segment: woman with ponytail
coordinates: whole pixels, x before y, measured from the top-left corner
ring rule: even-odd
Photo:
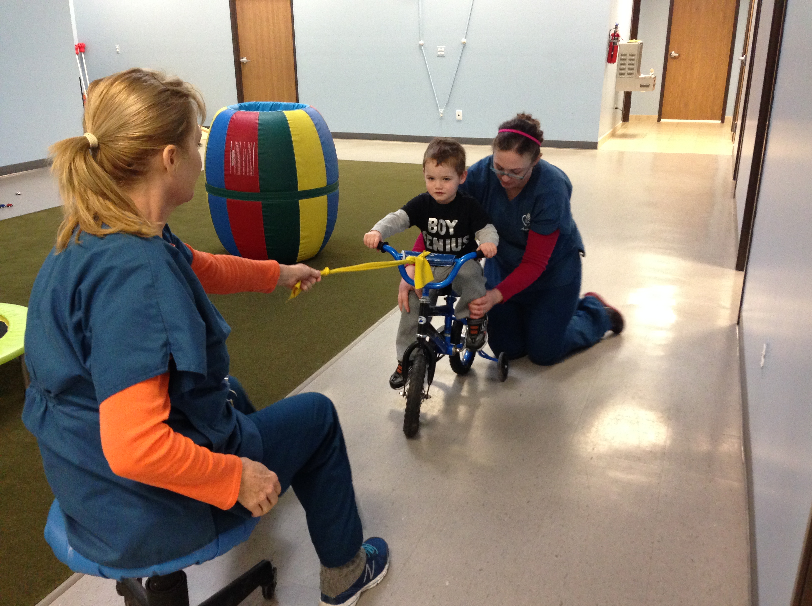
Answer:
[[[306,511],[310,535],[321,562],[321,600],[331,605],[352,600],[383,577],[388,565],[388,547],[379,537],[363,541],[343,434],[332,402],[321,394],[299,394],[256,412],[238,381],[229,375],[229,360],[224,341],[231,330],[210,301],[206,293],[271,292],[277,285],[310,287],[321,278],[319,272],[302,264],[292,266],[197,251],[174,236],[166,222],[174,209],[191,199],[203,165],[198,151],[205,108],[201,95],[186,82],[153,71],[133,69],[93,82],[87,92],[82,135],[58,142],[52,147],[53,169],[65,206],[54,248],[39,272],[30,297],[25,345],[30,381],[22,420],[38,440],[46,475],[65,517],[68,539],[73,550],[96,563],[117,568],[137,568],[163,563],[192,553],[248,517],[266,514],[290,485]]]
[[[620,312],[595,293],[587,293],[581,298],[581,258],[584,246],[570,209],[571,182],[563,171],[541,159],[542,132],[539,122],[530,115],[521,113],[500,125],[493,143],[493,154],[475,163],[469,170],[467,180],[459,189],[479,200],[499,233],[500,243],[498,254],[485,262],[487,294],[469,304],[472,319],[488,314],[487,330],[489,344],[496,355],[504,351],[511,360],[527,355],[534,364],[549,365],[557,363],[571,353],[591,346],[600,341],[608,330],[618,335],[623,329],[624,321]],[[408,285],[403,281],[399,295],[401,303],[408,295]]]

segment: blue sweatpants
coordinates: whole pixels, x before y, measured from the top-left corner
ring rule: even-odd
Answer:
[[[493,307],[488,314],[488,340],[491,348],[497,356],[504,351],[510,360],[527,355],[533,363],[540,365],[551,365],[559,362],[571,353],[591,346],[598,342],[611,327],[609,316],[600,301],[592,296],[580,298],[581,280],[581,269],[579,264],[577,274],[569,285],[532,292],[520,292],[509,300]]]
[[[291,486],[305,511],[310,537],[322,565],[332,567],[344,565],[357,555],[362,543],[362,526],[357,510],[350,467],[343,435],[335,408],[326,396],[316,393],[304,393],[283,399],[259,411],[255,411],[243,388],[235,378],[229,377],[232,404],[254,421],[262,437],[264,449],[262,463],[278,476],[283,493]]]

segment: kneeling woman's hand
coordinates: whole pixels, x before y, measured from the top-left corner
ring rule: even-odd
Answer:
[[[278,283],[290,289],[292,289],[297,283],[301,281],[301,290],[306,291],[315,283],[321,281],[321,276],[320,272],[304,264],[288,265],[279,264],[280,271]]]
[[[238,498],[238,502],[250,511],[253,516],[259,517],[271,510],[277,503],[281,488],[277,475],[261,463],[241,456],[242,466],[242,473]]]
[[[469,303],[468,306],[470,313],[470,318],[475,319],[482,317],[495,305],[503,301],[502,293],[497,289],[492,289],[487,291],[484,296],[474,300]]]

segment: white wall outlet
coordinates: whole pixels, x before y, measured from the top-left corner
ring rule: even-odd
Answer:
[[[444,57],[445,55],[445,46],[438,46],[437,49],[437,56],[440,57]]]
[[[121,45],[116,44],[115,47],[116,54],[120,54],[121,53],[120,46]]]
[[[456,120],[458,121],[462,121],[462,110],[458,109],[457,111],[456,109]]]

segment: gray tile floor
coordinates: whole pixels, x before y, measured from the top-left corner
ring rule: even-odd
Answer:
[[[507,382],[497,382],[495,366],[479,358],[467,377],[458,379],[444,362],[439,365],[417,440],[406,440],[401,432],[403,399],[388,387],[397,317],[393,311],[299,389],[327,393],[339,410],[353,466],[356,489],[366,532],[387,538],[392,548],[392,568],[383,583],[363,596],[360,604],[743,604],[749,601],[747,504],[743,463],[736,324],[741,277],[734,272],[736,231],[729,155],[551,150],[543,156],[566,171],[574,184],[573,210],[586,244],[583,291],[597,290],[625,313],[627,330],[553,367],[539,368],[524,360],[514,361]],[[279,569],[279,604],[315,604],[318,600],[318,562],[307,537],[303,512],[294,495],[287,494],[256,530],[250,541],[219,560],[189,569],[192,602],[199,601],[254,560],[270,555]],[[419,162],[425,145],[338,141],[340,158]],[[53,604],[120,604],[112,582],[84,576],[54,600]],[[471,148],[469,162],[488,149]],[[263,603],[257,593],[248,602]]]

